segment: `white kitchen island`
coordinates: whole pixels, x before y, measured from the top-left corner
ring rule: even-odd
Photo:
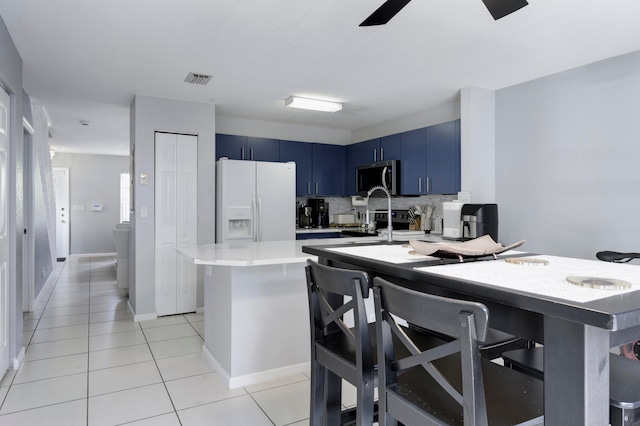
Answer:
[[[331,244],[353,242],[363,243],[383,240],[383,237],[365,237],[295,241],[226,243],[179,248],[179,252],[188,257],[197,265],[203,265],[205,270],[204,294],[205,340],[202,351],[216,372],[229,388],[236,388],[308,371],[310,359],[309,317],[305,273],[306,260],[316,258],[301,251],[303,245]]]

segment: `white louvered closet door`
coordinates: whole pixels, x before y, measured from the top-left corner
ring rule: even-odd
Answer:
[[[158,316],[196,311],[196,270],[194,265],[175,251],[178,247],[186,245],[196,245],[197,239],[197,137],[192,135],[184,135],[156,132],[155,139],[156,152],[155,157],[155,249],[156,312]]]

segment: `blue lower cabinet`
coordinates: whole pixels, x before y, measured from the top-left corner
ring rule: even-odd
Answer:
[[[340,232],[314,232],[312,233],[300,233],[296,234],[296,240],[318,239],[335,238],[340,238],[341,234]]]

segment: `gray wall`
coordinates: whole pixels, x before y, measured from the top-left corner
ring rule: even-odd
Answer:
[[[69,197],[70,213],[70,254],[107,253],[115,252],[115,245],[112,230],[120,220],[120,173],[129,173],[129,157],[120,156],[79,154],[56,153],[52,161],[53,167],[64,167],[69,168],[70,193]],[[101,212],[93,212],[90,207],[95,203],[102,204],[103,208]],[[74,210],[72,206],[83,206],[85,210]]]
[[[640,251],[640,229],[637,224],[640,207],[640,175],[638,163],[640,156],[640,52],[635,52],[501,90],[496,92],[496,196],[500,211],[500,233],[504,241],[511,243],[525,237],[528,241],[523,248],[531,251],[593,259],[599,250]]]
[[[53,189],[53,179],[48,137],[48,119],[45,109],[41,106],[34,106],[33,111],[35,133],[32,137],[33,154],[33,217],[34,222],[32,232],[34,236],[34,294],[36,299],[50,275],[56,263],[55,199]]]
[[[143,318],[147,315],[155,315],[155,286],[154,187],[155,131],[198,135],[198,244],[214,243],[215,239],[215,138],[216,128],[215,105],[209,104],[179,101],[140,96],[136,96],[131,106],[131,116],[130,120],[134,170],[133,205],[135,212],[131,219],[131,231],[135,237],[130,248],[130,265],[135,265],[130,271],[129,296],[131,305],[137,317]],[[203,279],[201,270],[198,279],[198,293],[197,306],[203,307]],[[148,175],[148,184],[141,186],[139,177],[142,172]],[[141,206],[148,208],[148,217],[140,217]]]

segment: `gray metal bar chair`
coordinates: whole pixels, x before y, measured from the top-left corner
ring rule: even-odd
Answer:
[[[614,426],[631,426],[640,423],[640,362],[615,354],[610,354],[610,385],[609,389],[610,401],[610,424]],[[503,353],[504,366],[525,373],[542,380],[544,375],[544,365],[543,346],[538,348],[513,350]]]
[[[469,426],[535,424],[543,424],[543,385],[541,381],[503,367],[480,356],[479,341],[484,340],[488,329],[489,311],[484,304],[426,294],[402,287],[380,278],[375,278],[373,288],[376,313],[376,332],[379,366],[379,425],[430,425],[452,424]],[[425,350],[419,348],[398,324],[398,318],[428,330],[452,336],[457,339]]]

